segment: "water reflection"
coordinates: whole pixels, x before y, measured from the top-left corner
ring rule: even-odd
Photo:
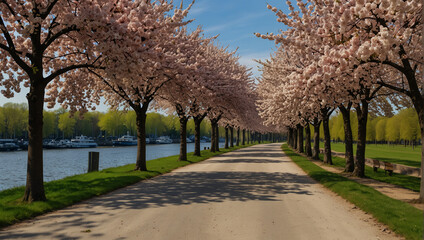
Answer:
[[[135,163],[137,149],[134,145],[133,147],[102,147],[86,149],[58,149],[44,150],[44,181],[50,181],[60,179],[68,176],[85,173],[88,167],[88,151],[98,151],[100,154],[100,159],[99,168],[102,169]],[[16,152],[0,152],[0,190],[2,190],[13,187],[25,185],[26,177],[27,151],[18,151]],[[179,144],[164,144],[162,145],[147,145],[146,156],[147,160],[170,156],[179,154]],[[194,143],[188,143],[187,148],[188,152],[194,152]],[[209,147],[211,143],[201,143],[201,150],[205,147]],[[221,143],[221,147],[224,145]]]

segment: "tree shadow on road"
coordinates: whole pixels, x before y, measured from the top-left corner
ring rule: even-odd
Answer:
[[[275,159],[257,158],[233,158],[231,159],[214,159],[208,160],[204,162],[198,163],[201,164],[222,163],[276,163],[289,162],[289,161],[281,159]]]
[[[174,172],[146,181],[82,203],[85,207],[81,210],[71,207],[47,216],[42,217],[43,219],[65,217],[66,221],[55,224],[47,223],[40,228],[48,227],[49,231],[33,232],[20,232],[4,235],[0,231],[0,239],[5,236],[9,239],[23,238],[68,239],[79,239],[79,237],[66,236],[61,230],[71,227],[81,227],[81,231],[96,228],[100,223],[87,220],[84,216],[95,214],[107,218],[115,217],[109,210],[154,208],[181,205],[219,203],[217,202],[232,201],[244,202],[251,201],[283,201],[280,195],[289,194],[295,194],[312,195],[306,188],[309,184],[316,184],[313,180],[306,176],[277,172],[272,173],[264,172]],[[106,209],[102,212],[94,211],[95,206],[101,206]],[[86,238],[97,233],[97,237],[102,237],[96,232],[87,232]]]
[[[160,207],[170,205],[183,205],[195,203],[204,203],[230,201],[252,201],[256,200],[267,201],[280,201],[279,194],[312,194],[304,189],[306,185],[316,183],[308,177],[288,173],[244,172],[174,172],[174,173],[155,178],[140,184],[135,185],[127,189],[122,193],[105,196],[99,204],[109,208],[131,208],[138,209],[148,207]]]

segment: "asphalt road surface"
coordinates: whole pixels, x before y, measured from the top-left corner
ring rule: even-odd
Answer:
[[[392,234],[387,234],[384,226],[375,222],[372,218],[323,187],[310,178],[281,152],[280,144],[264,144],[243,149],[215,157],[200,163],[181,168],[170,173],[113,192],[53,213],[48,214],[7,228],[0,231],[0,239],[167,239],[213,240],[226,239],[234,240],[310,239],[398,239]]]

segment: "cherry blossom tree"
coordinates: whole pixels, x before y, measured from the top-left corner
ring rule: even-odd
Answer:
[[[75,90],[65,94],[75,94],[74,98],[81,98],[77,103],[83,110],[93,104],[81,99],[89,98],[79,86],[83,85],[84,73],[86,68],[99,68],[103,66],[103,55],[99,52],[94,51],[96,42],[108,37],[111,35],[107,24],[113,24],[115,20],[114,13],[117,7],[113,1],[106,0],[82,1],[61,0],[49,1],[45,0],[35,1],[19,1],[5,0],[0,2],[0,27],[1,31],[0,40],[0,59],[2,63],[0,78],[0,85],[4,88],[1,93],[7,97],[13,97],[14,92],[20,92],[22,84],[30,89],[27,95],[29,112],[28,123],[29,145],[28,149],[27,182],[23,201],[30,201],[46,200],[43,183],[43,155],[42,148],[43,116],[43,108],[46,93],[48,101],[53,101],[58,97],[54,93],[60,91],[51,85],[54,81],[59,85],[66,85],[69,80],[77,84],[73,86]]]
[[[408,95],[416,108],[422,127],[423,103],[422,79],[421,75],[422,71],[422,1],[369,1],[365,0],[357,1],[324,1],[316,0],[305,3],[299,0],[297,4],[301,13],[294,11],[294,7],[289,2],[289,8],[291,12],[288,16],[278,9],[268,6],[278,15],[278,20],[292,28],[276,37],[272,34],[262,37],[277,41],[298,49],[306,46],[310,50],[316,49],[320,56],[320,68],[326,71],[320,75],[334,83],[336,79],[342,80],[337,88],[352,90],[364,93],[360,98],[353,99],[353,103],[360,107],[358,115],[362,124],[366,122],[367,88],[374,92],[372,84],[377,84]],[[391,73],[391,77],[383,78],[363,76],[368,72],[384,66],[388,66],[393,69],[382,68]],[[320,39],[323,48],[310,48],[316,39]],[[335,77],[339,73],[348,76],[346,73],[350,74],[350,79]],[[424,181],[422,184],[421,199],[424,199]],[[364,153],[365,145],[360,147],[360,155]],[[362,136],[359,142],[364,142]],[[361,84],[366,87],[361,89]],[[361,160],[362,156],[357,156]]]
[[[178,73],[194,67],[181,63],[182,59],[188,57],[178,50],[185,46],[186,35],[177,30],[191,21],[183,21],[193,3],[186,8],[175,8],[171,3],[164,0],[152,2],[141,0],[139,1],[132,1],[126,6],[121,6],[120,12],[124,13],[118,21],[117,27],[110,32],[121,33],[114,37],[98,43],[97,49],[107,49],[107,63],[104,69],[97,70],[90,69],[91,78],[86,79],[87,91],[94,100],[99,101],[100,97],[104,97],[109,105],[113,108],[132,108],[136,114],[137,137],[138,141],[137,150],[137,158],[135,170],[147,171],[146,160],[146,133],[145,128],[147,111],[151,103],[170,82],[179,80]],[[75,105],[76,99],[65,96],[60,96],[59,101],[65,105]],[[115,44],[115,48],[109,50],[108,46],[112,43]],[[68,84],[65,89],[71,88]]]
[[[204,96],[206,96],[208,90],[204,88],[204,67],[210,64],[205,56],[204,51],[213,38],[205,39],[201,34],[201,29],[199,28],[195,31],[189,34],[185,28],[181,28],[180,31],[181,36],[187,38],[184,40],[185,45],[177,50],[183,53],[186,57],[179,62],[188,65],[196,65],[196,69],[183,72],[179,72],[177,78],[180,80],[170,82],[168,87],[163,89],[159,97],[158,105],[162,108],[167,108],[172,112],[176,112],[180,121],[180,152],[179,161],[187,161],[187,136],[186,134],[187,122],[192,113],[195,117],[199,113],[198,104],[199,101],[205,102]],[[199,143],[198,150],[200,156],[200,122],[195,121],[195,141]]]

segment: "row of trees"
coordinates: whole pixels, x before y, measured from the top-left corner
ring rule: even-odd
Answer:
[[[420,142],[420,129],[416,112],[414,109],[408,108],[402,110],[397,114],[391,117],[380,116],[378,117],[374,117],[368,116],[369,120],[367,121],[366,138],[367,142],[376,143],[400,143],[414,145]],[[345,136],[343,118],[342,114],[338,112],[338,114],[330,118],[329,125],[331,139],[334,141],[345,141]],[[357,129],[358,123],[356,113],[352,111],[350,116],[351,129]],[[352,135],[353,142],[358,140],[358,133],[353,130]],[[323,128],[321,125],[320,136],[323,136]],[[313,128],[311,133],[313,136]]]
[[[63,109],[59,109],[54,111],[43,111],[44,119],[43,138],[55,139],[60,138],[69,138],[80,135],[90,136],[94,138],[111,136],[115,137],[123,135],[127,133],[136,134],[136,117],[133,111],[109,111],[105,113],[95,111],[83,113],[81,117],[78,112],[72,115],[67,111]],[[0,138],[26,139],[28,137],[27,126],[27,122],[28,108],[26,104],[6,103],[0,109]],[[174,115],[165,115],[154,112],[147,113],[146,124],[146,135],[153,137],[167,135],[176,138],[179,134],[180,129],[179,118]],[[211,137],[211,126],[209,121],[203,121],[200,126],[200,135]],[[187,135],[194,135],[194,120],[190,119],[187,123]],[[224,128],[220,128],[221,136],[224,132]]]
[[[269,131],[263,126],[255,106],[257,96],[253,80],[248,68],[240,64],[235,51],[230,51],[216,43],[215,37],[205,38],[200,27],[190,33],[185,26],[193,21],[185,19],[192,5],[175,7],[171,1],[122,0],[118,2],[110,0],[55,0],[23,1],[5,0],[0,2],[0,62],[0,84],[4,87],[3,94],[8,97],[12,97],[14,92],[19,92],[22,84],[30,89],[27,95],[28,105],[28,172],[24,201],[45,200],[43,177],[43,153],[42,148],[43,126],[43,111],[44,101],[51,108],[57,102],[72,112],[84,113],[90,108],[94,110],[96,105],[103,99],[114,109],[132,110],[135,114],[138,143],[135,170],[146,170],[146,119],[148,110],[154,108],[176,113],[179,119],[181,140],[180,160],[187,160],[186,147],[186,132],[188,119],[193,118],[195,126],[195,154],[200,156],[200,129],[202,120],[207,116],[211,123],[212,133],[211,151],[218,151],[218,125],[224,126],[231,134],[235,128],[244,135],[246,129],[258,132]]]
[[[370,110],[388,111],[391,105],[398,105],[405,102],[412,105],[418,117],[421,141],[424,139],[424,91],[423,64],[424,60],[423,33],[423,3],[419,0],[406,1],[402,0],[367,0],[355,1],[343,0],[337,1],[315,0],[307,1],[297,0],[297,9],[288,1],[289,12],[285,13],[275,7],[268,5],[269,9],[277,16],[278,21],[284,25],[284,30],[277,34],[255,34],[259,37],[274,41],[280,46],[269,60],[262,62],[263,74],[258,87],[260,113],[267,123],[287,127],[291,137],[289,142],[303,152],[303,127],[306,127],[306,153],[316,158],[318,149],[312,152],[309,123],[317,130],[322,122],[325,143],[324,162],[332,165],[331,154],[329,117],[336,108],[342,113],[346,152],[346,171],[358,177],[364,177],[365,157],[365,149],[367,138],[368,115]],[[353,137],[350,119],[351,109],[355,109],[357,121],[357,149],[355,159],[353,153]],[[420,200],[424,202],[424,178],[421,178]],[[422,149],[421,166],[424,171],[424,143]],[[314,131],[315,137],[319,131]]]

